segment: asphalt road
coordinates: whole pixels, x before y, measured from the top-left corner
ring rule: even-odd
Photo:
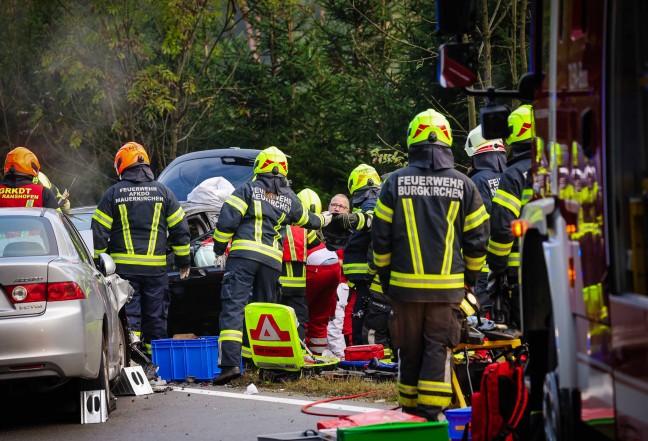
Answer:
[[[70,397],[50,396],[35,396],[3,403],[0,412],[0,441],[25,440],[87,440],[91,441],[116,440],[158,441],[169,440],[257,440],[259,435],[275,434],[315,429],[318,421],[328,417],[309,415],[301,412],[302,405],[322,399],[317,397],[289,396],[278,393],[245,395],[243,390],[197,384],[147,395],[118,397],[117,408],[105,423],[80,425],[79,416],[73,411]],[[337,401],[310,408],[316,412],[336,414],[350,414],[394,407],[379,403],[368,403],[356,401]]]

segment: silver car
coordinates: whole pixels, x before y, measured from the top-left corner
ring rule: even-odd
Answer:
[[[75,378],[80,390],[103,390],[108,404],[111,381],[115,381],[128,360],[124,330],[119,313],[123,301],[113,292],[115,264],[107,254],[101,254],[101,271],[95,264],[91,254],[77,230],[66,216],[52,209],[32,208],[0,208],[0,396],[25,386],[46,389],[61,385]]]

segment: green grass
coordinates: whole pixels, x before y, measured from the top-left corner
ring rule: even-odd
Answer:
[[[327,398],[351,396],[371,392],[371,393],[354,399],[358,401],[369,402],[382,402],[397,406],[396,380],[380,381],[372,380],[360,373],[342,378],[334,376],[332,372],[325,372],[319,375],[311,374],[305,375],[298,379],[282,381],[265,381],[259,377],[259,370],[254,367],[250,369],[246,369],[242,377],[230,383],[232,387],[245,389],[252,382],[260,392],[280,392],[289,395],[294,394]]]

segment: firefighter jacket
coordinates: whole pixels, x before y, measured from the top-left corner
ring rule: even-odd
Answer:
[[[52,191],[39,184],[34,184],[31,176],[13,173],[8,173],[0,183],[0,207],[41,207],[57,209],[58,205],[56,198]]]
[[[473,284],[484,262],[489,231],[488,215],[476,186],[466,175],[447,166],[454,162],[447,158],[437,158],[433,161],[424,157],[429,167],[411,166],[398,170],[391,174],[383,185],[375,208],[372,228],[373,258],[383,287],[388,289],[388,295],[409,302],[461,302],[464,296],[464,283]],[[451,151],[447,147],[445,152],[434,152],[451,156]]]
[[[286,234],[283,245],[283,258],[282,271],[279,281],[283,288],[294,288],[305,289],[306,285],[306,271],[305,267],[307,258],[307,250],[322,243],[318,239],[315,230],[307,230],[301,227],[295,225],[291,225],[286,228]]]
[[[506,169],[506,157],[504,152],[488,152],[473,156],[473,166],[474,170],[468,175],[478,188],[487,212],[491,213],[492,200],[498,188],[501,173]]]
[[[120,181],[108,189],[97,206],[91,222],[96,259],[102,252],[108,252],[115,262],[119,274],[154,276],[166,273],[167,256],[167,242],[170,243],[175,253],[175,263],[178,268],[185,268],[190,266],[191,261],[189,245],[190,239],[189,229],[184,212],[172,191],[163,184],[155,181],[148,165],[138,165],[128,168],[122,173]]]
[[[283,244],[287,225],[294,224],[309,229],[318,230],[324,225],[323,215],[313,213],[305,208],[295,194],[287,185],[285,178],[259,174],[254,181],[246,183],[238,187],[223,204],[214,233],[214,252],[218,255],[223,254],[229,241],[232,240],[229,256],[255,260],[280,271],[283,259]]]
[[[358,225],[349,238],[344,250],[343,272],[345,277],[351,286],[360,282],[372,280],[372,276],[369,272],[368,261],[368,254],[371,243],[371,225],[375,206],[379,192],[379,187],[372,186],[357,190],[352,197],[352,211],[360,216]]]
[[[512,159],[508,163],[508,169],[501,174],[499,187],[492,201],[491,224],[491,230],[488,248],[487,263],[490,271],[495,275],[503,274],[508,269],[511,276],[517,275],[517,270],[520,264],[519,252],[517,242],[511,231],[511,221],[519,218],[522,208],[530,198],[532,193],[529,171],[531,167],[531,151],[530,142],[511,144]]]

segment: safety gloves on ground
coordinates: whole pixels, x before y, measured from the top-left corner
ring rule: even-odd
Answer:
[[[322,226],[323,227],[325,227],[330,224],[333,217],[333,215],[332,213],[328,211],[325,211],[320,214],[324,217],[324,222]]]
[[[180,279],[184,279],[188,277],[190,272],[190,267],[185,267],[187,268],[181,268],[179,271],[179,275]]]

